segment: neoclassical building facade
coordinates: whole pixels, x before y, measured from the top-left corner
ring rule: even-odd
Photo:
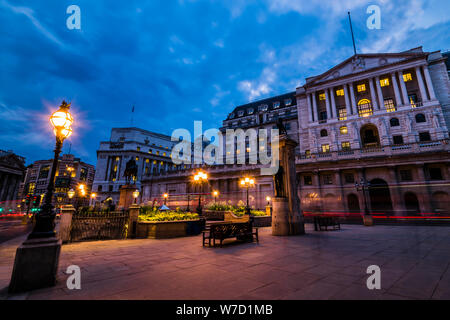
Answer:
[[[438,52],[428,53],[416,48],[405,52],[386,54],[361,54],[352,57],[324,73],[307,79],[305,85],[297,89],[300,152],[296,160],[299,179],[299,191],[303,209],[336,212],[360,212],[366,204],[371,212],[381,214],[415,215],[419,213],[432,214],[448,213],[449,206],[448,197],[450,176],[449,171],[449,135],[448,131],[449,109],[449,83],[444,57]],[[365,195],[355,187],[355,182],[369,183],[369,188]]]
[[[336,212],[348,214],[363,212],[365,204],[373,214],[406,216],[413,215],[441,215],[449,213],[449,184],[450,180],[449,163],[449,133],[450,119],[449,80],[445,57],[439,52],[423,52],[421,48],[415,48],[405,52],[378,54],[359,54],[351,57],[320,75],[307,78],[306,83],[294,92],[236,107],[223,122],[222,131],[228,128],[272,128],[277,118],[282,118],[287,127],[289,136],[299,143],[295,160],[298,179],[298,192],[304,212]],[[233,202],[244,200],[246,190],[239,187],[239,179],[246,175],[255,177],[257,185],[250,192],[250,204],[261,209],[266,203],[266,197],[273,194],[272,176],[260,176],[260,164],[210,165],[208,166],[194,165],[175,171],[142,177],[142,202],[161,201],[162,193],[169,193],[173,206],[186,206],[188,196],[192,202],[201,192],[205,201],[214,201],[210,194],[214,189],[221,193],[220,199]],[[209,174],[209,184],[200,188],[191,182],[192,175],[201,168]],[[368,186],[365,193],[355,186],[355,182]]]

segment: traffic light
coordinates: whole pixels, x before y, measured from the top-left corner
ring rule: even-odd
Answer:
[[[39,202],[40,198],[41,197],[39,197],[35,195],[34,197],[33,195],[33,199],[32,201],[33,207],[34,207],[38,206],[40,201]]]
[[[26,196],[25,202],[28,207],[30,203],[30,199],[31,197],[28,193]]]

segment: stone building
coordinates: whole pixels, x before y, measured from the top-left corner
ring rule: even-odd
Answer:
[[[320,210],[325,212],[362,213],[366,202],[370,212],[382,215],[432,215],[449,213],[449,129],[450,125],[449,81],[445,58],[440,52],[425,52],[419,47],[405,52],[355,55],[320,75],[307,78],[305,84],[292,93],[255,102],[235,108],[223,122],[222,131],[228,128],[270,128],[277,117],[285,117],[289,135],[299,142],[296,159],[298,191],[304,212]],[[246,164],[202,166],[194,164],[182,170],[143,180],[143,202],[158,199],[167,191],[174,206],[186,206],[186,196],[200,193],[209,194],[213,189],[221,193],[220,199],[234,202],[245,199],[245,190],[239,187],[238,180],[246,174],[256,178],[257,186],[251,192],[250,200],[253,207],[263,208],[266,196],[273,196],[272,176],[260,176],[260,164]],[[191,182],[192,174],[201,167],[209,174],[209,184],[202,189]],[[362,181],[371,185],[365,195],[354,186]]]
[[[191,208],[196,205],[199,194],[203,194],[202,198],[205,203],[213,201],[212,190],[221,192],[218,200],[236,203],[246,198],[246,189],[239,187],[239,180],[244,176],[258,177],[258,182],[256,186],[249,190],[249,203],[254,207],[263,208],[266,203],[266,196],[272,196],[273,191],[272,184],[273,176],[260,176],[261,164],[249,164],[248,156],[263,147],[258,138],[258,143],[254,143],[257,147],[252,149],[252,143],[246,135],[244,152],[245,154],[246,164],[237,164],[237,158],[241,150],[236,143],[236,141],[232,142],[234,157],[234,164],[213,165],[209,166],[196,164],[184,165],[180,170],[169,172],[157,177],[144,177],[143,182],[142,202],[162,201],[162,194],[169,193],[168,205],[186,207],[189,199]],[[298,140],[298,128],[296,98],[296,92],[292,92],[238,106],[232,111],[224,121],[220,130],[224,135],[227,129],[268,129],[270,139],[270,129],[276,128],[276,122],[278,118],[282,119],[288,134],[293,140]],[[200,169],[207,171],[209,175],[208,184],[201,186],[192,182],[193,175]],[[230,152],[224,138],[224,157]],[[227,163],[224,158],[223,163]]]
[[[17,199],[19,190],[19,186],[23,179],[25,171],[25,159],[22,157],[15,154],[11,151],[6,151],[0,150],[0,205],[6,202]]]
[[[56,173],[53,205],[58,206],[69,203],[69,199],[67,193],[70,189],[77,190],[77,187],[80,183],[86,185],[87,197],[92,188],[96,168],[92,165],[84,162],[80,159],[71,154],[63,154],[59,159]],[[52,169],[53,159],[41,160],[36,161],[27,168],[24,181],[21,185],[21,198],[24,199],[27,195],[34,196],[41,196],[41,201],[46,192],[50,179],[50,173]],[[86,197],[85,199],[78,199],[84,204],[88,204],[90,200]]]
[[[448,213],[450,207],[448,198],[450,177],[449,168],[449,128],[450,123],[449,82],[444,57],[438,52],[423,52],[420,47],[405,52],[381,54],[358,54],[320,75],[308,78],[304,86],[297,88],[297,96],[300,150],[296,160],[299,179],[299,190],[303,210],[314,210],[344,212],[360,212],[364,207],[365,199],[371,213],[406,215]],[[355,188],[355,183],[360,181],[371,183],[366,196]]]
[[[126,164],[130,159],[135,159],[138,167],[138,171],[137,178],[135,182],[137,189],[141,190],[141,181],[144,176],[152,177],[162,173],[180,169],[171,161],[170,154],[172,148],[176,142],[172,142],[170,136],[165,135],[137,128],[112,128],[111,133],[110,140],[101,142],[97,154],[97,160],[96,173],[93,185],[93,191],[97,193],[97,201],[100,202],[112,197],[113,203],[117,204],[119,199],[119,190],[122,185],[125,185],[124,173]]]

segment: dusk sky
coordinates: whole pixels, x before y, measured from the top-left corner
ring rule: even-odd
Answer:
[[[175,128],[193,129],[193,120],[203,120],[203,129],[217,128],[236,105],[292,91],[309,77],[325,71],[353,54],[347,11],[351,11],[358,53],[395,52],[421,46],[427,51],[450,50],[450,2],[439,0],[330,1],[320,0],[297,1],[293,0],[151,1],[56,0],[28,1],[0,0],[0,149],[11,150],[26,158],[27,164],[39,159],[49,159],[53,157],[54,137],[47,118],[64,99],[71,101],[75,120],[73,136],[65,142],[63,151],[68,153],[70,144],[75,155],[92,164],[96,164],[96,152],[100,141],[107,141],[112,127],[128,127],[131,123],[131,108],[135,105],[133,126],[170,135]],[[68,30],[66,8],[74,3],[81,8],[81,30]],[[373,4],[381,7],[381,30],[369,30],[366,25],[368,6]]]

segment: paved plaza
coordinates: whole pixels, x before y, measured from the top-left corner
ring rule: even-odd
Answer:
[[[340,231],[316,232],[308,224],[306,236],[286,237],[271,237],[271,228],[260,229],[260,243],[229,244],[221,248],[201,247],[201,236],[162,240],[142,239],[75,243],[62,246],[57,286],[8,297],[5,289],[0,292],[1,299],[181,299],[437,299],[450,299],[450,228],[443,226],[378,226],[343,225]],[[0,244],[0,288],[6,288],[10,279],[16,247],[25,239],[21,237]],[[63,273],[69,265],[78,265],[81,269],[81,290],[69,290],[66,286],[67,275]],[[368,290],[366,284],[366,268],[371,265],[378,265],[381,269],[381,290]]]

